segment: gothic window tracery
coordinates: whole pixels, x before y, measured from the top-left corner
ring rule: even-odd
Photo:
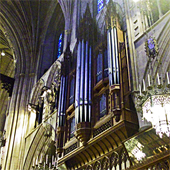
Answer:
[[[105,157],[102,162],[102,170],[108,170],[109,168],[109,160]]]
[[[107,3],[108,5],[109,0],[97,0],[97,12],[99,13],[103,8]]]
[[[119,157],[117,153],[113,153],[111,157],[111,162],[112,170],[117,170],[115,169],[119,168]]]
[[[101,170],[101,164],[98,160],[94,165],[94,168],[92,169],[97,170]]]
[[[106,0],[106,4],[109,4],[107,3],[111,0]]]
[[[98,8],[98,14],[103,8],[104,4],[104,0],[98,0],[97,3],[97,8],[98,6],[97,10]]]
[[[63,51],[63,33],[61,33],[59,37],[58,44],[58,51],[57,58],[59,58]]]
[[[90,165],[88,165],[86,169],[87,170],[93,170],[92,166]]]
[[[128,158],[126,153],[124,151],[121,155],[121,169],[124,170],[130,167],[130,162]]]

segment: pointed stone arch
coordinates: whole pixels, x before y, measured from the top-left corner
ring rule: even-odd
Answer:
[[[111,156],[110,160],[111,168],[112,170],[116,170],[119,166],[119,154],[117,152],[113,152],[113,154]]]
[[[108,170],[110,167],[110,161],[108,157],[104,157],[101,164],[102,170]]]
[[[41,156],[42,155],[43,155],[42,159],[43,163],[45,160],[45,156],[47,153],[51,145],[55,146],[54,145],[55,142],[54,142],[51,136],[47,135],[47,130],[42,124],[30,134],[26,137],[26,144],[25,142],[26,147],[26,151],[24,160],[23,167],[22,169],[27,170],[31,169],[32,165],[36,162],[34,162],[38,157],[38,162],[40,162]]]

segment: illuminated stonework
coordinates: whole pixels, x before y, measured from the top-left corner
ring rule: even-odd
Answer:
[[[146,157],[146,155],[143,151],[144,146],[136,139],[134,138],[130,139],[129,141],[125,142],[125,146],[130,156],[134,158],[134,160],[136,163],[140,161]]]
[[[135,156],[138,161],[141,161],[144,157],[145,159],[146,154],[141,151],[140,149],[143,148],[143,144],[142,146],[139,142],[137,145],[137,147],[136,145],[132,151],[132,154]]]

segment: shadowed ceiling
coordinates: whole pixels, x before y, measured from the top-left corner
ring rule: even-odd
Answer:
[[[0,73],[8,77],[16,79],[17,75],[24,74],[24,75],[35,74],[37,77],[37,79],[41,77],[45,69],[48,69],[51,65],[56,59],[54,56],[55,54],[53,50],[56,45],[57,41],[57,34],[60,34],[61,30],[64,30],[64,17],[60,6],[57,0],[1,0],[0,3],[0,51],[5,50],[5,56],[0,56]],[[4,120],[8,111],[7,112],[7,107],[9,99],[9,95],[6,90],[1,87],[4,85],[0,82],[0,125],[4,126]],[[0,132],[3,128],[0,126]],[[43,63],[41,65],[38,63]]]

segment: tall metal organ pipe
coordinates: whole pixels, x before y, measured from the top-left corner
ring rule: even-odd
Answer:
[[[118,46],[117,29],[115,26],[113,28],[109,28],[107,31],[107,41],[108,57],[109,74],[109,84],[111,85],[115,84],[119,84],[120,83],[119,72],[119,61]]]
[[[76,124],[80,122],[89,122],[91,119],[91,47],[89,47],[88,41],[83,40],[79,42],[78,47],[77,65],[76,70],[76,79],[75,104],[76,107],[75,112],[75,122]]]

